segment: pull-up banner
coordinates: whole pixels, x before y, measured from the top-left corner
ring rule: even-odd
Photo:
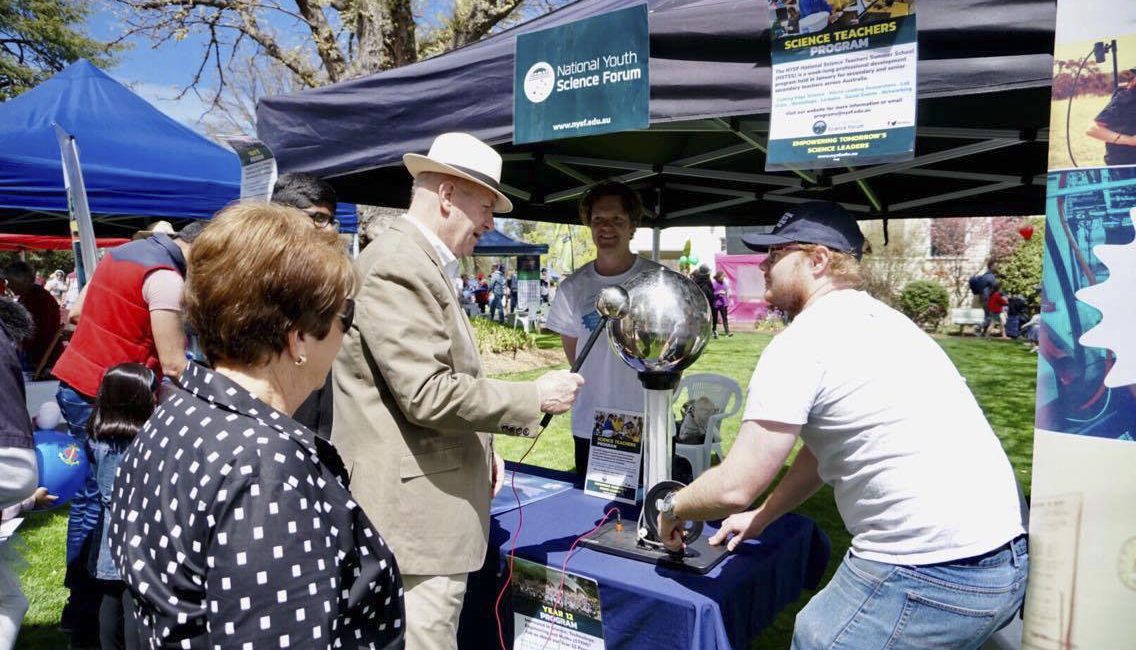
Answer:
[[[649,123],[649,47],[647,7],[643,4],[541,31],[519,35],[516,40],[514,80],[514,142],[518,144],[647,128]]]
[[[1136,631],[1136,440],[1136,309],[1132,308],[1136,284],[1136,4],[1131,0],[1057,1],[1044,258],[1038,347],[1039,351],[1029,541],[1030,562],[1022,648],[1030,650],[1060,650],[1133,647]]]
[[[914,0],[769,0],[772,23],[772,86],[770,130],[766,171],[860,165],[912,159],[915,135],[917,38]]]

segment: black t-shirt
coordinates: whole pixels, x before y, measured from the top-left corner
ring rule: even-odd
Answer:
[[[1119,88],[1114,92],[1108,104],[1097,116],[1095,120],[1114,132],[1126,135],[1136,135],[1136,89]],[[1108,165],[1136,164],[1136,146],[1106,143],[1106,150],[1105,160]]]

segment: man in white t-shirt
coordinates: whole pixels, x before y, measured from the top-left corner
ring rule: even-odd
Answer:
[[[601,322],[595,307],[596,298],[604,287],[624,284],[636,275],[659,265],[630,251],[630,241],[642,218],[643,208],[638,193],[622,183],[607,181],[593,186],[582,198],[579,207],[581,222],[590,228],[593,241],[597,249],[597,258],[566,278],[557,290],[547,318],[546,328],[560,334],[566,356],[570,364],[575,362],[578,343],[587,338]],[[576,471],[581,484],[586,474],[591,437],[597,411],[608,413],[615,411],[643,414],[644,408],[644,393],[635,371],[613,352],[606,340],[596,342],[580,370],[586,381],[572,409],[572,430],[574,438]]]
[[[799,613],[795,624],[793,648],[903,648],[930,647],[975,648],[1012,618],[1023,602],[1028,565],[1025,531],[1013,469],[964,380],[938,345],[906,317],[859,290],[859,258],[864,240],[853,218],[837,204],[816,202],[791,207],[770,234],[742,237],[749,248],[768,254],[761,266],[766,278],[766,300],[793,317],[793,322],[764,349],[752,377],[739,436],[724,462],[687,487],[660,500],[659,532],[672,550],[682,546],[675,529],[685,520],[727,519],[710,541],[734,549],[743,539],[756,537],[777,518],[800,505],[823,485],[831,485],[845,526],[853,537],[850,551],[829,584]],[[769,486],[800,437],[804,443],[785,477],[756,509],[743,512]]]

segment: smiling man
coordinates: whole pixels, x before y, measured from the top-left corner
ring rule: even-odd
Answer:
[[[578,208],[582,224],[590,227],[593,241],[597,249],[597,257],[565,279],[558,290],[549,312],[546,328],[560,334],[565,354],[570,364],[575,362],[577,346],[581,338],[586,339],[601,322],[595,307],[596,298],[604,287],[623,284],[642,272],[658,266],[655,262],[642,258],[630,250],[630,241],[641,221],[644,208],[636,191],[621,183],[608,181],[593,186],[583,197]],[[644,410],[644,393],[635,371],[613,352],[608,344],[593,347],[580,372],[588,380],[572,410],[572,429],[575,447],[575,463],[578,480],[581,484],[585,478],[592,432],[597,412],[621,411],[642,414]]]
[[[792,646],[796,650],[831,648],[975,648],[1016,614],[1023,600],[1028,569],[1027,545],[1012,466],[966,383],[941,348],[908,318],[858,289],[863,238],[851,214],[835,203],[811,202],[790,208],[770,234],[743,236],[746,246],[768,255],[760,266],[766,277],[766,300],[794,319],[762,352],[751,379],[739,435],[722,464],[660,501],[659,534],[673,550],[682,545],[673,533],[683,520],[726,519],[709,542],[735,548],[744,539],[758,536],[783,514],[796,508],[826,484],[831,486],[846,529],[853,535],[850,550],[829,583],[796,617]],[[756,509],[743,512],[763,493],[782,467],[799,438],[804,443],[784,478]]]
[[[333,371],[334,413],[332,440],[341,452],[352,480],[352,493],[383,532],[402,570],[405,595],[408,649],[455,649],[457,626],[469,572],[481,568],[487,551],[490,500],[503,483],[503,464],[493,450],[492,432],[535,437],[542,414],[568,411],[584,379],[565,370],[548,372],[532,382],[506,382],[484,377],[476,340],[455,288],[459,258],[471,254],[480,237],[493,228],[493,212],[509,213],[512,203],[499,191],[502,158],[490,147],[468,134],[448,133],[437,137],[426,156],[407,153],[403,161],[415,180],[409,211],[360,254],[357,264],[362,281],[356,304],[357,318],[345,338]]]

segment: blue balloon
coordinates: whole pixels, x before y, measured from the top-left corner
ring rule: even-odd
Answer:
[[[79,490],[85,485],[90,469],[87,452],[84,445],[70,435],[50,430],[39,430],[34,433],[34,437],[39,475],[39,486],[47,489],[48,493],[59,498],[49,507],[54,508],[68,503]]]

